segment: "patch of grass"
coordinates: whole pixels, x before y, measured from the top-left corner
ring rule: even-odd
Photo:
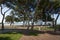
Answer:
[[[0,40],[19,40],[22,36],[22,34],[13,32],[14,33],[10,33],[0,34]]]

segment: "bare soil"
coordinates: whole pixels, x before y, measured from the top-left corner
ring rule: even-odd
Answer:
[[[23,35],[23,37],[19,40],[60,40],[60,35],[54,35],[46,33],[42,34],[37,35],[39,36],[31,36]]]

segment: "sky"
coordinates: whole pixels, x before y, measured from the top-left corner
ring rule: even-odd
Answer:
[[[1,6],[0,9],[0,24],[2,20],[3,15],[2,17],[1,13]],[[10,14],[11,10],[9,10],[5,15],[5,17]],[[3,12],[3,14],[6,10],[10,9],[6,7],[2,10]],[[5,20],[4,21],[5,23]]]
[[[59,17],[57,21],[57,24],[60,24],[60,14]],[[56,19],[57,15],[56,13],[54,16],[55,20]]]
[[[1,10],[1,6],[0,8],[0,24],[2,20]],[[5,15],[5,17],[10,14],[11,10],[9,10]],[[60,15],[57,21],[57,24],[60,24]],[[6,7],[3,9],[3,13],[7,10],[9,9]],[[55,20],[57,16],[57,15],[56,13],[54,16]],[[5,19],[4,22],[5,24]]]

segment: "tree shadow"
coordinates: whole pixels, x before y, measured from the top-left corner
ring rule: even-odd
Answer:
[[[44,34],[44,32],[43,31],[33,30],[21,29],[5,29],[3,30],[4,31],[0,30],[1,31],[3,32],[0,32],[0,33],[5,34],[21,34],[29,36],[31,35],[32,36],[37,36],[39,34]]]
[[[46,31],[46,33],[53,35],[60,35],[60,31],[58,32],[50,31]]]
[[[0,40],[13,40],[9,37],[0,37]]]
[[[21,29],[6,29],[2,30],[4,31],[0,30],[1,31],[3,32],[0,32],[0,33],[7,34],[21,34],[29,36],[38,36],[38,34],[42,34],[47,33],[53,35],[60,35],[60,33],[59,33],[52,31],[43,31],[33,30]]]

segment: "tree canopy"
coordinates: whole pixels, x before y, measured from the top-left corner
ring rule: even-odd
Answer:
[[[33,23],[38,20],[41,19],[39,20],[46,21],[53,21],[53,18],[51,16],[52,14],[56,14],[60,12],[60,1],[58,0],[1,0],[0,2],[0,6],[3,5],[4,7],[4,5],[9,8],[14,10],[15,14],[11,14],[17,16],[14,20],[14,21],[23,21],[23,22],[27,20],[30,21],[34,22],[31,24],[33,25]],[[6,17],[6,21],[12,21],[11,17],[11,15],[10,15]],[[57,18],[57,20],[59,16],[58,14]],[[11,20],[9,20],[10,18]],[[1,12],[2,14],[2,11]],[[4,15],[3,14],[3,16],[4,16]],[[12,17],[13,17],[14,16],[12,16]],[[8,19],[8,17],[9,17],[9,18]],[[3,17],[3,19],[4,19],[4,18]],[[16,20],[16,19],[17,19],[18,20]]]

